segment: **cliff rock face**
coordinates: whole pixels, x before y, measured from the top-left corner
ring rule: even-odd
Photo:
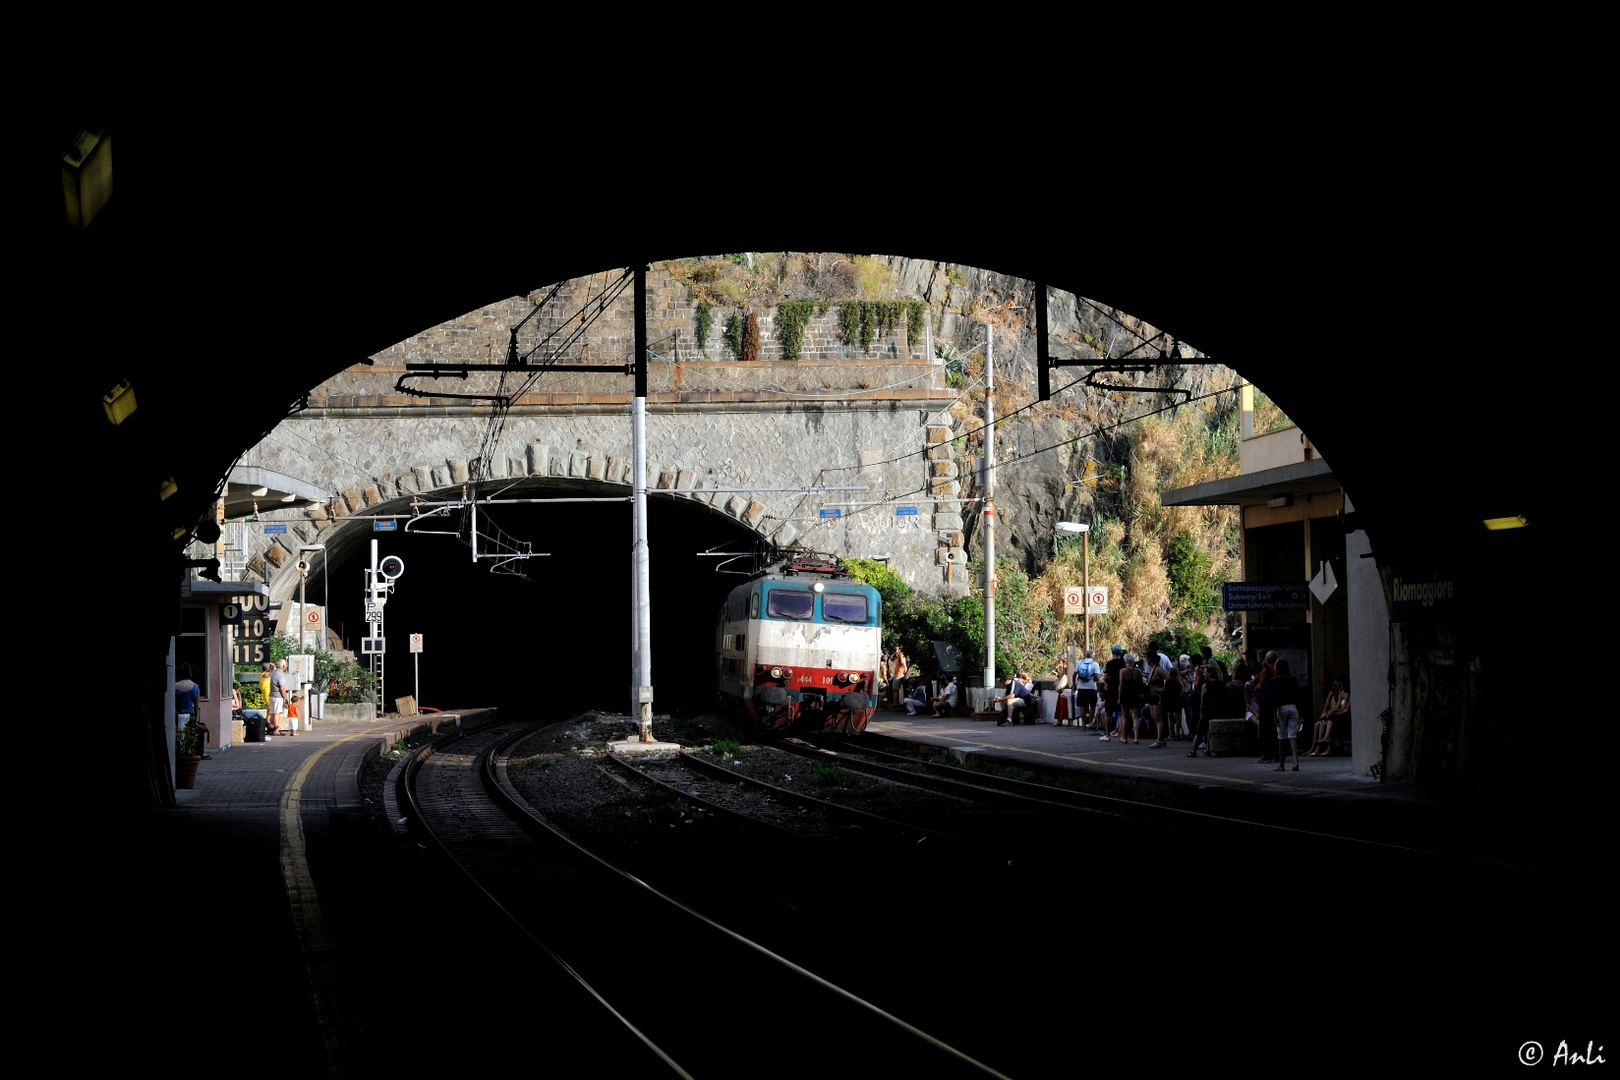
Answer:
[[[1048,297],[1049,355],[1080,363],[1052,370],[1050,400],[1038,403],[1034,285],[1030,281],[978,269],[903,258],[887,258],[899,278],[901,293],[927,299],[933,310],[933,346],[938,353],[967,355],[953,408],[958,434],[969,434],[957,444],[957,463],[965,497],[982,495],[976,462],[983,452],[984,395],[985,338],[994,332],[996,417],[1006,417],[996,426],[998,553],[1013,558],[1032,576],[1050,559],[1054,522],[1090,519],[1093,500],[1108,501],[1113,488],[1098,479],[1116,473],[1124,461],[1129,421],[1183,399],[1163,388],[1191,391],[1193,398],[1237,385],[1237,374],[1223,365],[1201,363],[1199,350],[1173,335],[1100,303],[1053,290]],[[1146,372],[1097,372],[1098,383],[1137,390],[1086,387],[1087,374],[1109,362],[1155,365]],[[981,515],[968,513],[963,524],[970,545],[977,548]]]

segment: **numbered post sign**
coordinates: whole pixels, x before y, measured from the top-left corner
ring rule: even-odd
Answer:
[[[269,608],[268,598],[249,594],[221,607],[235,609],[225,621],[229,631],[232,664],[240,665],[260,664],[268,660]]]

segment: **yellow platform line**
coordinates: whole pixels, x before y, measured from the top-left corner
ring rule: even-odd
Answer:
[[[301,817],[303,788],[314,766],[324,755],[356,739],[376,736],[365,732],[347,736],[311,754],[288,782],[280,802],[279,859],[284,888],[321,1035],[333,1076],[345,1076],[345,1038],[358,1030],[358,1014],[353,1004],[355,1000],[341,966],[336,959],[314,881],[308,864],[305,835]]]

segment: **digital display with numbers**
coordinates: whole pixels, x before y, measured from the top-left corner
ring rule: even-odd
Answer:
[[[229,624],[232,663],[237,665],[252,664],[261,664],[269,659],[269,601],[267,597],[251,596],[240,598],[237,603],[241,610],[240,622]]]

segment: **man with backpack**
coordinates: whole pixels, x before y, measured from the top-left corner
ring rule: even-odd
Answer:
[[[1093,650],[1087,649],[1076,667],[1074,674],[1074,684],[1077,709],[1076,724],[1083,722],[1087,730],[1092,727],[1098,700],[1097,679],[1102,670],[1093,658]]]

